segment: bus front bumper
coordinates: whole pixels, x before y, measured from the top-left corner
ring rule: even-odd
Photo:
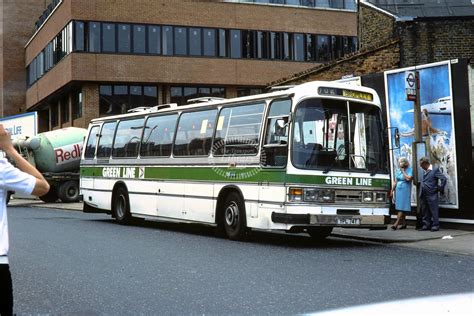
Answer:
[[[312,214],[293,214],[273,212],[271,216],[272,222],[286,224],[294,225],[317,226],[325,226],[363,228],[383,227],[390,223],[390,215],[334,215]]]

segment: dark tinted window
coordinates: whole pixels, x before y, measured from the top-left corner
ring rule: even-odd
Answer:
[[[189,51],[190,55],[200,56],[202,54],[201,47],[202,49],[201,40],[201,29],[197,28],[190,28],[189,31]]]
[[[148,26],[148,53],[153,54],[161,54],[161,30],[160,26]]]
[[[187,55],[187,28],[181,27],[176,27],[174,28],[175,42],[175,54],[178,55]]]
[[[142,117],[141,119],[129,120],[122,121],[118,124],[117,131],[115,137],[112,156],[115,157],[138,157],[138,152],[144,120]]]
[[[169,26],[163,26],[162,30],[163,30],[162,34],[163,38],[163,51],[162,51],[164,55],[173,55],[173,27]]]
[[[82,117],[82,91],[80,90],[74,90],[71,95],[72,99],[71,98],[72,104],[72,120]]]
[[[99,126],[93,126],[90,130],[87,143],[85,149],[84,157],[87,158],[94,158],[97,140],[98,138]]]
[[[88,33],[89,31],[88,38],[88,51],[91,52],[99,52],[101,51],[100,46],[100,23],[98,22],[88,22]]]
[[[143,105],[148,107],[152,107],[157,105],[158,104],[157,93],[157,87],[155,86],[147,86],[143,87],[144,98],[144,102]]]
[[[265,102],[256,104],[247,105],[225,108],[220,112],[217,124],[213,148],[213,152],[215,156],[224,155],[255,155],[258,151],[259,138],[262,122],[262,118],[265,106]]]
[[[145,26],[143,25],[134,25],[133,28],[133,52],[136,53],[145,53],[146,51],[145,33]]]
[[[240,30],[231,30],[230,33],[230,46],[231,48],[230,53],[230,57],[233,58],[240,58],[242,57],[241,32]]]
[[[110,85],[101,85],[99,88],[99,113],[102,114],[112,114],[113,110],[112,95],[112,86]]]
[[[84,26],[85,28],[84,22],[79,21],[75,21],[74,24],[74,50],[77,51],[84,51],[85,49],[84,45],[85,41],[85,33]]]
[[[143,135],[141,150],[141,156],[170,156],[175,130],[178,115],[171,115],[152,117],[148,118]]]
[[[227,41],[228,35],[228,31],[224,29],[219,29],[219,56],[222,57],[227,57],[228,55],[228,45],[227,47],[228,39]]]
[[[112,148],[113,137],[115,132],[116,122],[109,122],[103,124],[100,137],[99,140],[97,152],[97,158],[109,158],[111,154]]]
[[[105,52],[114,52],[116,51],[115,42],[116,44],[115,31],[115,24],[107,23],[103,23],[102,26],[102,51]]]
[[[216,31],[213,29],[203,29],[203,45],[204,55],[207,56],[216,56]]]
[[[293,54],[294,58],[293,59],[297,61],[304,61],[305,58],[304,53],[305,53],[304,38],[303,34],[297,33],[298,34],[293,34],[293,43],[294,47],[293,48],[294,52]]]
[[[212,142],[212,135],[214,128],[214,124],[217,110],[206,110],[208,111],[191,112],[182,114],[180,118],[174,146],[173,153],[176,156],[195,156],[208,155],[210,151]]]
[[[330,36],[322,35],[318,35],[317,38],[317,60],[320,61],[328,61],[330,58]]]
[[[127,53],[131,52],[131,36],[130,25],[128,24],[118,24],[118,52],[125,52]]]
[[[142,107],[143,105],[143,94],[142,90],[143,90],[142,86],[130,86],[130,104],[129,108]]]

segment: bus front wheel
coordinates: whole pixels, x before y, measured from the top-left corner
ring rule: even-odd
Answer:
[[[232,191],[228,196],[224,205],[223,224],[226,234],[230,240],[243,240],[246,236],[246,218],[245,207],[242,199],[238,193]]]
[[[120,224],[126,224],[130,223],[131,218],[130,211],[130,207],[128,193],[127,189],[123,186],[119,186],[115,191],[113,195],[112,206],[112,214],[116,221]]]

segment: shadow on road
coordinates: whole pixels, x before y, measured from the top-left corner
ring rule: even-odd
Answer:
[[[245,241],[240,241],[256,244],[279,247],[288,247],[297,249],[302,248],[319,248],[323,249],[340,248],[365,248],[369,245],[373,247],[378,245],[371,243],[335,237],[330,237],[322,241],[316,241],[312,239],[305,233],[296,234],[292,234],[279,231],[269,231],[251,230]],[[154,230],[158,229],[163,231],[180,233],[223,240],[232,243],[239,242],[228,240],[225,236],[221,236],[217,231],[216,227],[193,223],[178,223],[158,221],[152,221],[140,219],[134,219],[133,222],[125,227],[132,227],[152,229]],[[89,219],[88,221],[93,221],[99,223],[110,224],[115,225],[119,228],[124,228],[119,225],[112,219]]]

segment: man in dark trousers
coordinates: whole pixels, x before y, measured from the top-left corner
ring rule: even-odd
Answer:
[[[422,157],[419,162],[421,167],[424,171],[422,182],[420,186],[420,197],[423,220],[423,225],[420,230],[424,230],[439,231],[439,206],[438,193],[444,194],[444,190],[446,183],[446,177],[441,172],[438,167],[435,167],[430,164],[429,158],[425,157]]]
[[[12,144],[9,134],[0,123],[0,150],[4,152],[15,165],[15,168],[6,158],[0,158],[0,315],[5,316],[13,314],[13,295],[11,274],[9,269],[8,254],[9,245],[7,216],[6,207],[6,200],[8,191],[13,191],[24,194],[31,194],[39,196],[46,194],[49,190],[49,185],[39,171],[25,160],[15,149]]]

